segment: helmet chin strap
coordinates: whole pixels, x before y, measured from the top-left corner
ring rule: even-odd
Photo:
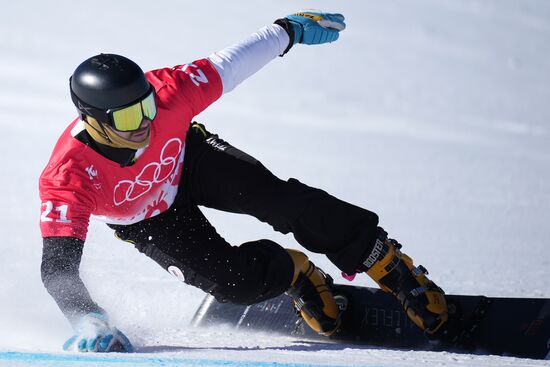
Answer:
[[[117,148],[126,148],[138,150],[147,146],[150,141],[150,130],[146,137],[141,141],[137,142],[125,139],[118,134],[109,126],[99,122],[91,116],[86,116],[84,120],[86,130],[95,141],[101,144]]]

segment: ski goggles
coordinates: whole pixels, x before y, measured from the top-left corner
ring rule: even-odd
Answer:
[[[144,118],[152,121],[156,116],[157,111],[154,99],[154,93],[152,90],[145,98],[140,101],[129,106],[106,111],[110,119],[111,126],[115,129],[121,131],[130,131],[139,129]]]
[[[152,121],[156,117],[157,111],[154,96],[154,90],[152,86],[150,92],[144,97],[138,101],[129,104],[124,106],[106,110],[99,109],[87,104],[79,99],[71,90],[71,96],[77,108],[82,114],[91,116],[100,122],[107,123],[114,129],[120,131],[133,131],[139,129],[144,118]]]

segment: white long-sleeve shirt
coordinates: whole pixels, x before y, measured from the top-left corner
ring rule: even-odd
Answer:
[[[208,59],[215,67],[222,80],[224,94],[232,90],[243,81],[255,73],[272,60],[283,53],[287,47],[290,41],[287,32],[279,25],[273,24],[262,28],[243,41],[208,56]]]

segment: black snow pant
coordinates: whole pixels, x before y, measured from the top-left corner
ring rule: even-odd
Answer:
[[[200,210],[199,205],[229,212],[251,215],[271,225],[275,230],[286,234],[292,232],[298,243],[310,251],[324,254],[339,268],[347,273],[353,273],[371,251],[375,240],[378,216],[374,213],[342,201],[321,190],[306,185],[292,178],[287,181],[279,179],[255,159],[205,130],[204,125],[193,123],[186,137],[185,157],[182,176],[175,202],[165,213],[131,225],[110,225],[118,238],[133,243],[139,251],[144,253],[180,279],[213,295],[219,300],[243,304],[250,304],[274,297],[286,291],[290,286],[294,271],[292,259],[280,245],[266,239],[245,243],[239,246],[232,246],[219,235]]]

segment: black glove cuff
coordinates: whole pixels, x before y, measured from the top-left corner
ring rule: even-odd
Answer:
[[[288,19],[284,18],[280,18],[273,22],[276,24],[282,27],[287,33],[289,37],[289,43],[287,47],[281,55],[278,55],[281,57],[285,55],[292,47],[294,44],[294,40],[295,36],[293,28]]]

